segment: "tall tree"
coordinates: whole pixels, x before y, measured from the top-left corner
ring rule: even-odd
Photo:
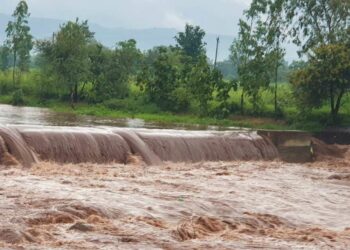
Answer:
[[[257,38],[260,39],[262,43],[265,43],[266,51],[266,55],[268,59],[266,62],[270,64],[271,72],[271,77],[274,81],[274,99],[275,115],[279,114],[278,99],[278,89],[279,69],[283,64],[283,59],[285,54],[285,50],[282,46],[287,36],[285,29],[287,24],[285,18],[285,13],[283,8],[284,0],[253,0],[248,11],[246,13],[246,17],[253,19],[258,20],[263,27],[265,25],[266,33]]]
[[[274,9],[271,14],[275,15],[279,12],[283,17],[285,21],[285,28],[288,32],[293,42],[301,47],[300,53],[305,53],[322,45],[342,43],[349,42],[350,38],[349,34],[350,24],[350,1],[346,0],[311,0],[307,1],[303,0],[284,1],[280,0],[273,0],[269,3],[274,6],[278,2],[283,7]]]
[[[179,32],[175,39],[177,43],[177,47],[181,49],[183,53],[191,58],[195,61],[197,61],[202,54],[205,54],[205,48],[206,44],[203,40],[205,36],[205,31],[198,26],[194,26],[189,24],[186,24],[184,32]]]
[[[256,21],[254,16],[251,16],[248,11],[247,17],[248,21],[240,20],[239,24],[240,28],[239,37],[234,42],[231,47],[231,59],[237,69],[238,76],[237,81],[242,89],[241,100],[241,113],[244,113],[244,96],[248,95],[251,99],[255,113],[260,110],[260,92],[261,88],[267,88],[270,81],[270,63],[268,51],[266,44],[263,38],[267,32],[266,27],[260,20]]]
[[[126,72],[129,74],[136,74],[140,67],[142,58],[142,54],[140,50],[137,47],[137,42],[133,39],[131,39],[126,41],[122,41],[118,43],[116,48],[116,52],[118,55],[122,64],[125,68]]]
[[[280,109],[278,105],[278,89],[279,69],[283,64],[283,59],[285,54],[285,50],[282,45],[286,38],[286,34],[284,32],[284,28],[285,24],[284,23],[283,14],[282,10],[284,1],[278,0],[271,4],[267,9],[267,18],[266,22],[268,30],[267,35],[267,43],[270,50],[270,57],[271,63],[273,67],[274,89],[274,107],[276,117],[280,113]]]
[[[167,110],[171,110],[173,104],[172,97],[172,92],[176,89],[177,85],[177,70],[175,66],[172,62],[171,53],[169,53],[169,49],[165,47],[160,47],[158,53],[157,57],[150,67],[146,67],[143,71],[138,78],[139,83],[149,96],[151,101],[154,101],[158,106]]]
[[[79,95],[78,87],[80,83],[87,80],[88,78],[90,66],[90,62],[88,46],[92,40],[94,35],[89,29],[88,22],[84,21],[80,22],[77,18],[75,22],[70,21],[62,25],[52,41],[45,41],[39,42],[38,49],[52,66],[50,68],[54,74],[56,74],[60,80],[69,91],[72,105],[78,101]]]
[[[8,69],[10,65],[9,65],[10,63],[9,59],[10,53],[9,48],[6,46],[0,46],[0,70],[2,70],[3,71]]]
[[[323,45],[315,49],[310,57],[309,63],[304,67],[297,70],[292,76],[291,81],[295,90],[295,95],[303,109],[306,107],[315,108],[322,106],[323,103],[328,103],[330,107],[330,113],[333,123],[337,123],[338,114],[341,107],[343,98],[350,90],[350,47],[344,44],[332,44],[330,45]]]
[[[6,30],[7,36],[6,44],[12,53],[13,55],[13,84],[16,85],[16,68],[18,63],[20,71],[24,71],[28,70],[30,61],[30,52],[33,47],[32,35],[30,33],[30,28],[28,24],[28,19],[30,15],[26,1],[22,0],[17,6],[13,14],[14,21],[10,21],[7,26]]]
[[[182,79],[181,74],[183,65],[181,63],[181,55],[178,49],[171,47],[158,47],[151,50],[146,54],[144,62],[143,70],[138,73],[137,82],[143,92],[144,90],[149,98],[149,100],[157,104],[161,109],[179,112],[186,111],[189,105],[189,92],[187,86],[181,81]]]
[[[216,85],[218,85],[217,82],[222,81],[222,74],[215,69],[211,69],[210,65],[208,64],[206,56],[202,55],[198,61],[192,69],[190,73],[189,82],[189,90],[191,91],[193,98],[199,102],[200,114],[203,115],[208,115],[208,102],[213,99],[213,92]]]

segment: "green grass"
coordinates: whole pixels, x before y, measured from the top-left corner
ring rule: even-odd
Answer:
[[[134,113],[132,114],[125,111],[118,111],[109,109],[101,105],[97,105],[79,104],[73,110],[68,104],[60,103],[52,103],[48,106],[53,110],[58,112],[71,113],[82,115],[87,115],[100,117],[117,118],[135,118],[142,119],[149,122],[154,122],[166,125],[171,124],[178,124],[191,125],[195,124],[208,126],[210,125],[224,127],[239,127],[254,128],[277,129],[288,129],[291,127],[281,121],[275,121],[271,119],[233,116],[228,119],[218,119],[207,117],[200,117],[189,114],[175,114],[164,112],[154,114],[150,113]]]

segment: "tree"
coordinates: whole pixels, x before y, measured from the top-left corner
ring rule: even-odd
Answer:
[[[170,56],[166,48],[161,47],[159,50],[159,55],[153,64],[151,69],[145,69],[150,72],[143,72],[144,79],[139,78],[139,82],[143,84],[145,90],[149,95],[150,99],[156,103],[160,107],[165,109],[170,110],[172,105],[172,92],[176,89],[177,81],[177,73],[176,69],[172,63]]]
[[[175,39],[177,43],[177,47],[180,48],[184,55],[189,56],[193,61],[197,61],[197,60],[201,55],[205,54],[205,48],[206,44],[203,40],[205,36],[205,31],[203,30],[198,26],[194,26],[187,24],[186,24],[184,32],[179,32]]]
[[[149,58],[146,55],[143,69],[138,73],[137,82],[141,89],[141,90],[145,91],[151,101],[155,103],[161,108],[165,110],[176,111],[185,111],[189,104],[189,98],[187,88],[181,81],[180,73],[181,69],[180,56],[177,49],[170,47],[158,47],[148,52]]]
[[[141,51],[137,48],[137,44],[135,40],[134,39],[130,39],[130,40],[120,42],[117,44],[116,53],[118,53],[121,63],[125,68],[125,69],[129,75],[131,75],[136,74],[140,67],[142,59],[142,55]]]
[[[196,64],[192,69],[190,73],[189,82],[189,88],[194,99],[199,102],[200,112],[201,115],[208,115],[208,102],[213,99],[213,92],[217,82],[222,80],[222,74],[216,70],[212,70],[210,66],[207,61],[207,59],[205,56],[201,56]]]
[[[6,30],[7,37],[6,44],[12,53],[13,55],[13,84],[16,85],[16,72],[17,62],[21,72],[28,70],[30,61],[30,52],[33,47],[32,37],[30,33],[30,28],[28,24],[28,19],[30,15],[28,12],[28,6],[26,1],[21,0],[17,6],[12,16],[15,20],[8,23]]]
[[[6,46],[0,46],[0,70],[4,71],[8,69],[10,65],[9,66],[10,62],[9,59],[10,53],[9,48]]]
[[[248,11],[246,11],[246,17],[257,20],[266,30],[266,34],[262,34],[256,39],[260,39],[263,44],[265,45],[267,61],[266,61],[270,66],[271,77],[274,81],[274,101],[275,113],[276,117],[280,112],[280,108],[278,106],[278,89],[279,69],[283,64],[283,60],[285,53],[285,49],[281,46],[285,40],[287,36],[285,31],[286,21],[284,17],[283,5],[285,1],[281,0],[253,0]]]
[[[279,4],[280,8],[273,9],[273,11],[268,15],[280,15],[283,19],[284,29],[288,31],[288,35],[291,37],[293,42],[301,47],[300,53],[306,53],[309,51],[322,45],[344,43],[348,42],[350,40],[349,31],[350,19],[349,21],[350,11],[350,1],[344,0],[312,0],[308,1],[302,0],[285,1],[279,0],[268,1],[271,6]]]
[[[280,112],[280,108],[278,105],[278,87],[279,69],[283,64],[283,60],[285,53],[285,49],[281,46],[287,36],[284,32],[284,28],[285,24],[284,23],[282,9],[284,1],[279,0],[272,3],[267,10],[268,19],[266,20],[268,32],[267,33],[267,43],[270,50],[270,58],[271,62],[270,62],[273,66],[274,84],[275,82],[274,89],[274,107],[276,117]]]
[[[350,47],[344,44],[333,44],[329,45],[323,45],[313,50],[313,55],[311,55],[307,66],[296,71],[292,76],[291,81],[294,87],[296,98],[300,101],[300,105],[303,109],[306,107],[315,108],[319,107],[326,102],[330,104],[330,115],[334,124],[337,120],[339,111],[341,107],[343,97],[350,91]]]
[[[50,70],[54,73],[69,92],[72,105],[78,101],[79,95],[78,87],[80,83],[86,81],[88,78],[90,65],[88,45],[92,42],[94,34],[89,30],[88,21],[79,22],[77,18],[75,22],[70,21],[62,25],[57,34],[55,34],[52,41],[42,41],[38,43],[38,49],[46,59],[47,62],[51,64]]]
[[[93,100],[99,102],[114,98],[125,98],[128,94],[128,84],[130,76],[134,76],[140,70],[142,58],[142,54],[139,49],[136,48],[136,41],[132,39],[131,40],[119,42],[114,50],[111,50],[98,43],[89,45],[89,56],[91,64],[89,78],[93,86]]]
[[[260,89],[269,87],[270,79],[270,74],[271,64],[270,55],[267,46],[263,37],[267,33],[266,26],[259,20],[255,21],[254,16],[250,16],[249,11],[247,16],[249,24],[243,20],[239,21],[240,30],[238,39],[235,39],[231,47],[231,59],[237,69],[238,77],[234,83],[238,82],[242,90],[241,99],[241,112],[243,115],[244,109],[244,96],[247,95],[251,98],[254,112],[258,112],[261,108],[260,101]]]

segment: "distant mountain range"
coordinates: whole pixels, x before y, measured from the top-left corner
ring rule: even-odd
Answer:
[[[175,29],[165,28],[135,29],[117,28],[108,28],[94,23],[90,23],[90,30],[95,32],[95,38],[104,45],[110,47],[114,47],[117,42],[132,39],[137,40],[138,48],[144,51],[150,49],[156,46],[165,45],[174,45],[175,41],[174,38],[179,31]],[[51,38],[53,32],[56,32],[61,24],[67,21],[65,20],[59,20],[55,19],[31,17],[29,22],[33,36],[37,39]],[[218,56],[218,61],[223,61],[229,57],[229,49],[234,39],[233,36],[206,33],[205,41],[207,44],[207,56],[214,61],[217,35],[220,37],[220,44]],[[5,30],[9,20],[11,20],[11,16],[0,13],[0,45],[5,39]],[[298,59],[296,51],[297,51],[297,47],[292,44],[286,44],[286,60],[290,62],[293,60]]]
[[[142,51],[147,50],[160,45],[171,45],[175,44],[174,38],[178,32],[178,31],[174,29],[162,28],[140,29],[111,28],[107,28],[90,22],[90,30],[95,32],[95,38],[105,46],[112,47],[118,42],[130,39],[136,39],[138,46]],[[60,25],[67,21],[52,19],[31,17],[29,22],[33,36],[37,39],[50,38],[53,32],[57,31]],[[233,43],[234,36],[220,35],[220,44],[218,57],[219,61],[228,58],[230,45]],[[213,60],[215,56],[216,42],[217,34],[206,34],[205,41],[207,44],[207,56]],[[8,22],[12,18],[8,15],[0,14],[0,44],[4,41],[6,36],[5,31]]]

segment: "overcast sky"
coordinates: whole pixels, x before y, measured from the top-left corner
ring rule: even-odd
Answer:
[[[161,27],[183,29],[186,22],[199,25],[210,33],[219,34],[236,35],[238,19],[240,18],[244,9],[248,7],[250,0],[27,0],[31,12],[33,17],[41,17],[67,20],[79,17],[104,26],[111,27],[136,28],[146,28]],[[0,13],[11,14],[19,0],[0,0]]]

